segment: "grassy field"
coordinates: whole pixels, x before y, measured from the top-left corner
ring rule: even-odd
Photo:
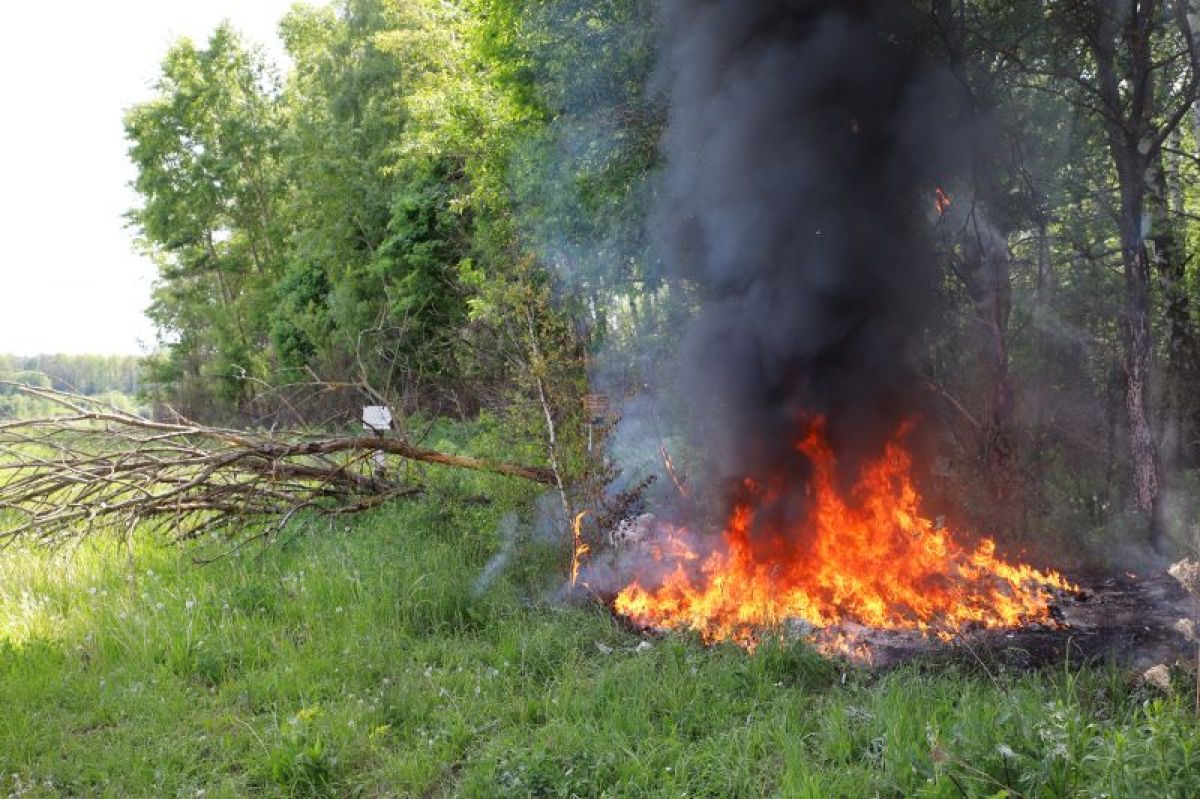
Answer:
[[[490,585],[479,584],[484,567],[500,548],[501,516],[529,505],[524,489],[488,478],[445,476],[429,496],[348,523],[310,522],[266,551],[250,551],[198,568],[187,552],[142,541],[132,547],[99,541],[59,552],[0,550],[0,796],[657,796],[934,797],[1069,796],[1188,797],[1200,795],[1200,728],[1182,689],[1177,700],[1146,694],[1117,669],[1060,667],[1043,673],[987,675],[917,665],[882,675],[826,663],[801,646],[765,646],[753,654],[676,637],[643,645],[599,608],[563,606],[550,600],[566,566],[565,548],[525,541]],[[489,507],[456,499],[481,492],[498,497]]]

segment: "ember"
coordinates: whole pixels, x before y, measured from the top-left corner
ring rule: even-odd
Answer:
[[[952,205],[952,198],[940,187],[935,190],[935,209],[939,215],[944,215]]]
[[[766,486],[747,482],[743,498],[735,504],[716,549],[702,556],[697,538],[688,531],[660,524],[654,560],[664,578],[639,574],[615,597],[615,611],[648,628],[697,630],[706,641],[732,641],[753,648],[760,630],[797,619],[824,630],[847,622],[876,629],[905,630],[947,638],[966,627],[1009,628],[1033,622],[1051,623],[1052,589],[1072,589],[1061,575],[997,558],[993,541],[985,539],[973,548],[958,542],[953,533],[921,515],[919,497],[910,475],[911,459],[903,444],[908,428],[902,428],[887,444],[881,458],[866,465],[844,497],[835,484],[836,458],[826,439],[824,419],[815,418],[795,446],[813,464],[811,477],[789,481],[783,474]],[[802,529],[772,529],[770,509],[787,490],[805,490],[811,501]],[[819,638],[830,650],[847,651],[837,645],[848,637],[832,632]]]

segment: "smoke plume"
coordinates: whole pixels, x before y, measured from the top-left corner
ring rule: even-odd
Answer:
[[[698,309],[685,335],[675,388],[678,401],[690,408],[692,442],[717,455],[719,481],[787,475],[801,482],[808,466],[794,445],[804,419],[824,414],[831,440],[848,475],[862,457],[877,455],[885,439],[915,408],[920,385],[914,376],[913,355],[926,319],[932,318],[934,268],[929,245],[938,170],[955,152],[945,128],[953,113],[942,78],[924,68],[905,3],[785,0],[665,0],[661,22],[664,39],[659,79],[670,104],[664,147],[666,170],[652,229],[660,233],[659,252],[668,273],[695,292]],[[800,517],[803,491],[790,491],[773,512]]]

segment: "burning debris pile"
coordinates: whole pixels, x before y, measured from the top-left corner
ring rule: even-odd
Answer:
[[[825,654],[877,666],[889,666],[919,657],[961,657],[1025,667],[1112,657],[1141,668],[1157,663],[1150,673],[1170,673],[1164,664],[1188,661],[1188,644],[1197,645],[1195,618],[1200,610],[1200,566],[1186,560],[1167,572],[1092,576],[1079,586],[1058,573],[1002,559],[989,538],[973,544],[922,513],[902,428],[887,445],[883,458],[865,465],[857,481],[844,492],[834,482],[836,459],[824,436],[824,421],[816,418],[796,446],[812,459],[814,471],[807,481],[810,515],[797,527],[750,532],[770,517],[770,506],[790,484],[785,478],[763,486],[748,482],[721,532],[704,534],[645,514],[623,520],[609,535],[609,550],[592,552],[576,525],[572,582],[604,597],[616,614],[643,632],[693,631],[708,643],[731,642],[751,650],[767,637],[804,638]]]
[[[784,620],[798,619],[822,628],[848,621],[882,629],[912,629],[947,637],[967,626],[1010,627],[1034,621],[1050,621],[1051,589],[1068,590],[1072,588],[1059,574],[1008,563],[996,556],[990,539],[968,549],[948,531],[921,515],[910,473],[911,461],[899,438],[888,443],[882,458],[866,465],[845,498],[836,486],[836,459],[825,437],[823,419],[814,420],[795,447],[810,459],[813,469],[804,488],[809,494],[808,516],[794,528],[770,512],[780,493],[793,490],[795,483],[785,474],[762,486],[749,480],[722,533],[720,547],[702,558],[683,531],[666,533],[675,543],[655,561],[667,571],[660,579],[639,576],[616,597],[616,611],[650,627],[697,629],[708,640],[752,641],[755,630]]]
[[[617,559],[618,580],[629,580],[614,593],[613,609],[639,626],[655,630],[695,629],[705,641],[731,641],[753,648],[760,634],[785,624],[816,632],[815,640],[825,651],[866,655],[856,650],[866,629],[908,631],[947,640],[966,630],[1037,625],[1059,626],[1050,609],[1057,596],[1078,590],[1057,573],[999,559],[990,539],[969,547],[941,525],[921,515],[902,428],[887,444],[882,458],[864,465],[858,478],[844,494],[837,484],[836,458],[826,438],[824,418],[811,420],[795,447],[810,461],[813,470],[801,484],[806,493],[807,516],[794,523],[778,514],[778,505],[797,484],[794,475],[780,475],[762,484],[747,479],[721,534],[709,541],[689,530],[642,516],[621,534]],[[585,566],[577,579],[588,585],[589,571]]]

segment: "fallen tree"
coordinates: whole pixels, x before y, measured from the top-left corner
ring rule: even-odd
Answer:
[[[207,426],[181,418],[169,422],[147,419],[85,396],[14,384],[0,384],[54,404],[63,414],[0,423],[0,542],[27,536],[49,541],[86,534],[101,527],[130,530],[144,522],[165,530],[181,541],[218,529],[237,527],[251,521],[269,519],[261,536],[282,528],[301,509],[335,516],[360,512],[398,498],[421,494],[422,486],[373,467],[373,458],[377,452],[409,461],[491,473],[553,485],[556,479],[550,469],[490,461],[423,448],[396,437],[334,436],[297,430],[254,432]]]

